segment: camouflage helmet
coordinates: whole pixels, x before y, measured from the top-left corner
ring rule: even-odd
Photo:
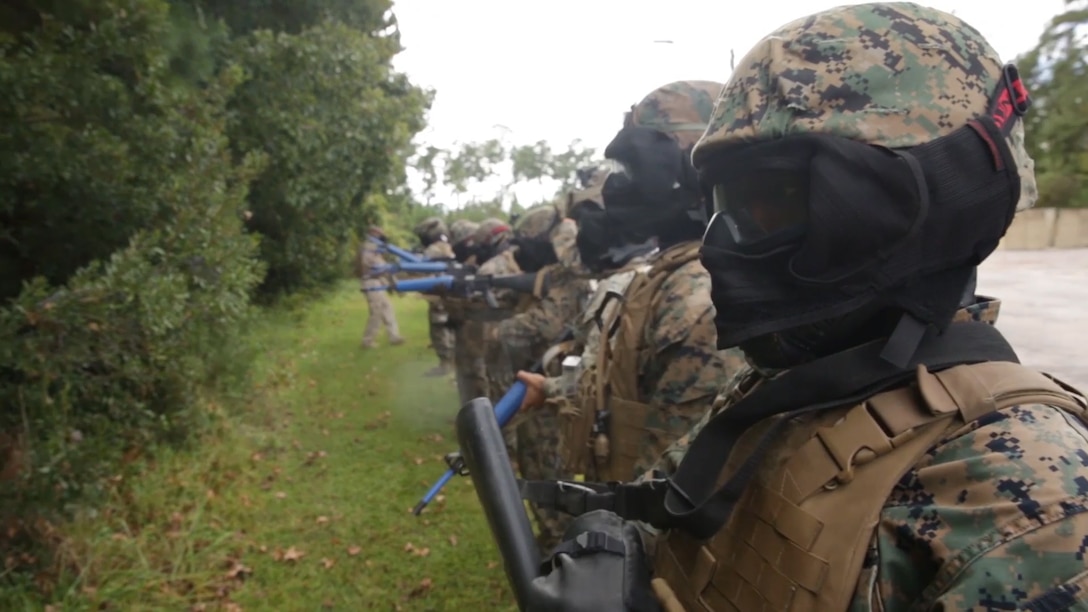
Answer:
[[[506,221],[496,218],[488,218],[479,224],[473,235],[475,244],[479,246],[493,246],[498,244],[504,239],[510,237],[511,233],[510,226]]]
[[[696,168],[713,152],[736,143],[777,138],[800,133],[823,133],[892,149],[918,146],[950,134],[986,112],[1003,76],[1002,61],[979,31],[949,13],[903,1],[838,7],[790,22],[762,39],[738,64],[720,94],[709,128],[692,153]],[[1032,207],[1037,197],[1033,163],[1025,148],[1023,122],[1018,117],[1007,140],[1019,170],[1021,189],[1017,210]]]
[[[722,88],[722,83],[709,81],[690,80],[672,82],[656,89],[646,96],[627,113],[624,127],[633,126],[655,129],[668,135],[677,142],[681,149],[685,149],[694,144],[702,136],[713,113],[716,101]]]
[[[587,205],[594,205],[600,208],[604,209],[604,202],[602,191],[604,184],[610,173],[609,166],[601,165],[596,168],[588,178],[586,186],[582,189],[569,192],[563,210],[563,215],[571,217],[576,216],[579,207]]]
[[[459,244],[473,237],[478,228],[478,224],[472,221],[464,219],[459,219],[450,224],[450,233],[449,237],[452,244]]]
[[[420,240],[424,242],[434,242],[440,240],[443,235],[449,237],[449,230],[443,220],[438,217],[428,217],[415,226],[413,231]]]
[[[547,204],[534,207],[522,213],[513,229],[515,238],[519,240],[547,240],[552,229],[560,222],[562,217],[561,212],[555,204]]]

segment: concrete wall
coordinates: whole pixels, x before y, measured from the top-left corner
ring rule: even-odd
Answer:
[[[1037,208],[1018,213],[998,248],[1014,250],[1033,250],[1055,248],[1088,248],[1088,209],[1082,208],[1065,209]]]

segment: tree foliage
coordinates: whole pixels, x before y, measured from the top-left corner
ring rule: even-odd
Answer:
[[[1020,65],[1033,99],[1033,107],[1025,117],[1028,148],[1035,161],[1040,191],[1039,206],[1088,206],[1088,115],[1084,111],[1088,101],[1088,0],[1066,0],[1066,11],[1052,19],[1033,50],[1020,59]]]
[[[240,39],[237,57],[250,76],[230,104],[235,118],[230,129],[231,142],[239,155],[261,151],[271,162],[251,187],[250,204],[253,216],[248,227],[262,235],[262,258],[270,268],[264,287],[271,292],[281,292],[326,283],[341,277],[342,264],[353,232],[376,218],[378,210],[366,207],[367,195],[384,190],[403,163],[400,153],[422,125],[423,110],[428,102],[425,93],[388,68],[390,42],[332,21],[311,27],[297,35],[261,30]]]
[[[0,510],[0,547],[8,547],[20,524],[86,503],[84,496],[118,473],[120,457],[149,451],[162,440],[181,441],[206,419],[199,400],[209,385],[223,385],[244,375],[249,360],[239,337],[258,287],[269,296],[333,281],[354,232],[371,220],[411,205],[403,197],[404,166],[413,136],[422,128],[429,95],[390,68],[400,43],[388,0],[13,0],[0,5],[0,269],[0,494],[6,502]]]
[[[0,459],[10,477],[0,483],[7,510],[40,511],[70,503],[108,478],[122,453],[145,448],[166,434],[183,434],[201,419],[195,408],[201,389],[223,375],[232,358],[226,351],[248,311],[250,294],[262,276],[254,239],[241,228],[247,185],[263,161],[258,155],[233,160],[225,134],[226,102],[243,76],[239,69],[224,68],[204,88],[176,88],[170,68],[169,7],[156,0],[116,0],[67,4],[65,12],[41,15],[39,27],[4,38],[0,82],[8,95],[0,104],[4,130],[0,148],[0,215],[5,307],[0,312]]]
[[[448,150],[430,146],[420,148],[409,164],[418,171],[423,184],[422,194],[428,204],[434,201],[436,187],[441,185],[449,189],[458,199],[458,205],[447,213],[450,218],[482,219],[491,216],[502,216],[505,208],[523,209],[511,191],[518,183],[533,182],[540,185],[550,184],[555,190],[555,196],[568,192],[578,184],[577,169],[600,162],[596,151],[586,147],[578,140],[571,142],[565,150],[555,150],[546,140],[527,145],[507,145],[500,139],[495,138],[477,142],[462,143]],[[496,190],[492,196],[461,203],[460,198],[472,191],[481,192],[489,186]]]

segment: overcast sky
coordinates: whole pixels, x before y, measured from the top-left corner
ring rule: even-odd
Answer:
[[[511,144],[528,144],[542,139],[561,149],[575,138],[601,150],[616,133],[629,106],[661,84],[684,79],[728,80],[731,49],[739,60],[760,38],[782,24],[825,8],[862,2],[779,0],[749,2],[718,0],[395,0],[394,8],[405,49],[393,63],[416,83],[437,90],[427,129],[417,137],[417,142],[447,148],[458,142],[477,141],[504,135]],[[1050,18],[1062,10],[1063,0],[1035,0],[1028,2],[981,0],[934,0],[926,4],[954,13],[981,31],[1005,61],[1032,48]],[[524,204],[554,190],[524,186],[517,191]]]

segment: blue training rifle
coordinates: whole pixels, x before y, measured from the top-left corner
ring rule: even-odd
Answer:
[[[368,236],[368,240],[380,246],[383,251],[393,254],[405,262],[409,262],[418,263],[428,261],[423,256],[401,248],[377,237],[372,236]]]

